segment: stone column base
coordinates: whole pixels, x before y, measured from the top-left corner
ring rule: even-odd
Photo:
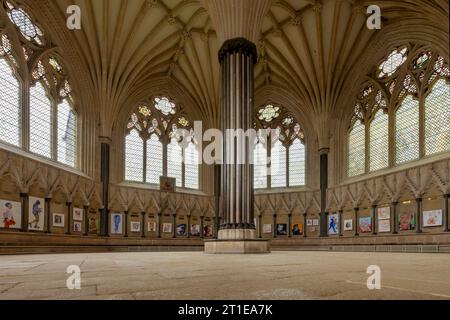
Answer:
[[[221,229],[223,230],[219,230],[218,237],[219,240],[249,240],[256,239],[256,230],[252,229]]]
[[[265,240],[259,240],[215,240],[205,241],[205,253],[208,254],[257,254],[270,253],[270,246],[269,241]]]

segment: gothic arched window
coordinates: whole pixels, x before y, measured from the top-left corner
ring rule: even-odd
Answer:
[[[12,1],[4,1],[4,6],[0,7],[9,18],[10,28],[0,29],[0,77],[2,84],[0,88],[0,141],[23,149],[41,157],[54,160],[68,166],[77,167],[77,145],[78,121],[67,73],[58,54],[56,48],[44,48],[46,41],[44,33],[24,8],[15,6]],[[29,99],[24,98],[24,94],[28,95]]]
[[[255,128],[259,131],[255,142],[253,158],[254,160],[254,189],[276,188],[297,187],[306,185],[306,155],[305,136],[301,127],[293,115],[284,108],[276,105],[268,104],[257,111],[255,122]]]
[[[166,97],[157,97],[141,102],[130,117],[127,127],[127,134],[125,140],[125,181],[159,185],[160,177],[165,176],[175,178],[177,187],[191,189],[199,189],[199,156],[198,145],[193,136],[192,123],[187,118],[182,109]],[[178,129],[182,129],[186,133],[182,135]]]
[[[367,77],[362,89],[357,97],[351,124],[348,132],[347,171],[348,176],[352,177],[366,173],[413,161],[428,156],[450,151],[450,73],[448,64],[443,57],[428,47],[404,45],[393,50]]]

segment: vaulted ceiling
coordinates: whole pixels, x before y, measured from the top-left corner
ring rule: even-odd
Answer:
[[[69,5],[76,4],[82,8],[82,30],[73,33],[76,49],[89,75],[90,86],[98,93],[99,116],[103,135],[109,135],[121,110],[147,95],[159,94],[151,91],[159,87],[169,86],[183,92],[186,101],[182,102],[192,111],[195,117],[204,119],[210,126],[218,123],[220,99],[219,67],[217,55],[220,45],[214,26],[207,11],[198,0],[47,0],[56,5],[63,17]],[[260,39],[258,43],[259,58],[255,73],[257,94],[269,88],[279,88],[289,93],[300,115],[315,123],[315,132],[326,140],[328,123],[336,110],[336,106],[344,94],[345,86],[352,82],[359,62],[364,61],[373,42],[385,36],[387,44],[393,39],[402,39],[395,32],[402,29],[402,37],[406,39],[417,30],[407,29],[414,25],[427,25],[436,43],[443,42],[448,54],[448,13],[448,0],[274,0],[263,21]],[[380,32],[366,29],[366,7],[375,3],[382,8],[383,28]]]

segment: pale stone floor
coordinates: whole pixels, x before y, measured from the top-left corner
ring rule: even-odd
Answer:
[[[200,252],[136,253],[50,254],[42,255],[0,256],[0,300],[11,299],[145,299],[205,300],[220,299],[254,300],[291,299],[450,299],[450,254],[368,253],[298,252],[276,252],[266,255],[207,255]],[[368,276],[365,271],[369,265],[378,265],[382,271],[382,290],[368,290],[366,284]],[[66,286],[68,265],[79,265],[82,272],[82,290],[68,290]]]

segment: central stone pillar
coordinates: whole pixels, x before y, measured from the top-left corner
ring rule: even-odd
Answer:
[[[236,38],[225,41],[219,53],[219,59],[221,66],[222,87],[221,110],[221,128],[223,135],[223,163],[221,167],[220,203],[222,215],[222,219],[217,240],[205,242],[205,253],[269,253],[269,242],[258,239],[254,222],[254,201],[252,151],[250,147],[252,142],[248,139],[236,138],[230,131],[243,133],[252,128],[253,120],[254,88],[254,66],[257,61],[257,50],[255,44],[244,38]]]

